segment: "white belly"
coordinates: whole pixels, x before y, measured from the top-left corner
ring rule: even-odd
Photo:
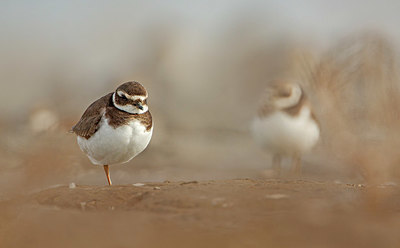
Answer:
[[[264,118],[256,118],[253,122],[251,128],[252,133],[257,143],[264,148],[273,153],[277,153],[291,155],[295,153],[303,153],[308,151],[315,145],[319,138],[320,132],[318,125],[310,116],[310,109],[307,107],[303,107],[298,116],[293,117],[283,112],[278,111]]]
[[[92,163],[99,165],[107,165],[118,164],[127,162],[143,151],[147,146],[151,139],[153,128],[149,131],[138,121],[135,120],[126,125],[116,128],[108,125],[107,121],[103,117],[100,129],[92,136],[88,139],[78,136],[77,141],[82,151],[87,154]]]

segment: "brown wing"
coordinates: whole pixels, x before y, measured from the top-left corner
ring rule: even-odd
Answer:
[[[105,110],[110,103],[111,99],[113,93],[110,93],[92,103],[86,110],[77,124],[73,127],[72,127],[71,131],[82,137],[88,139],[98,130],[100,121]]]

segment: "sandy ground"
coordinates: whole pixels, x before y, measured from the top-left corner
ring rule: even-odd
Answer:
[[[21,197],[0,202],[1,214],[0,235],[1,247],[248,247],[400,247],[400,238],[398,232],[400,225],[400,192],[396,185],[367,186],[360,184],[349,184],[314,180],[276,179],[255,180],[249,179],[168,182],[113,186],[57,186]]]
[[[270,158],[257,149],[246,133],[214,131],[167,132],[169,136],[156,135],[145,152],[125,165],[111,166],[111,176],[115,185],[107,187],[103,169],[92,165],[76,144],[76,138],[65,131],[35,135],[24,132],[4,132],[0,139],[0,247],[78,247],[278,247],[399,247],[400,209],[400,191],[396,182],[373,186],[366,184],[358,177],[340,170],[340,166],[328,166],[330,160],[316,149],[312,156],[304,157],[303,175],[301,179],[289,178],[287,162],[283,167],[283,179],[269,179],[265,177],[270,167]],[[73,181],[76,187],[69,187]],[[171,136],[175,142],[169,142]]]

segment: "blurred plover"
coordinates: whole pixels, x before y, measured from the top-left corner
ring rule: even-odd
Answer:
[[[147,103],[148,94],[145,88],[139,82],[126,82],[118,87],[115,92],[110,93],[93,102],[86,110],[77,124],[70,130],[76,134],[79,147],[89,158],[92,163],[96,165],[103,165],[109,185],[112,185],[109,170],[109,165],[125,163],[129,161],[144,150],[150,142],[152,136],[153,126],[152,117],[148,108]]]
[[[266,94],[262,99],[262,103],[259,109],[258,114],[252,123],[251,130],[255,140],[262,148],[270,152],[274,156],[272,161],[274,172],[279,176],[282,156],[292,156],[292,171],[297,174],[301,174],[301,155],[310,150],[318,141],[320,134],[320,130],[319,125],[312,111],[312,107],[303,90],[299,84],[293,82],[281,81],[273,81],[266,90]]]

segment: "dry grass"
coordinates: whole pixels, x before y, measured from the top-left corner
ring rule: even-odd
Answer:
[[[391,180],[398,180],[400,156],[397,151],[400,140],[400,96],[398,67],[396,53],[389,41],[376,34],[371,33],[348,38],[340,42],[317,60],[308,58],[302,61],[303,65],[300,75],[310,94],[322,127],[323,145],[326,152],[360,174],[371,183],[385,182]]]

